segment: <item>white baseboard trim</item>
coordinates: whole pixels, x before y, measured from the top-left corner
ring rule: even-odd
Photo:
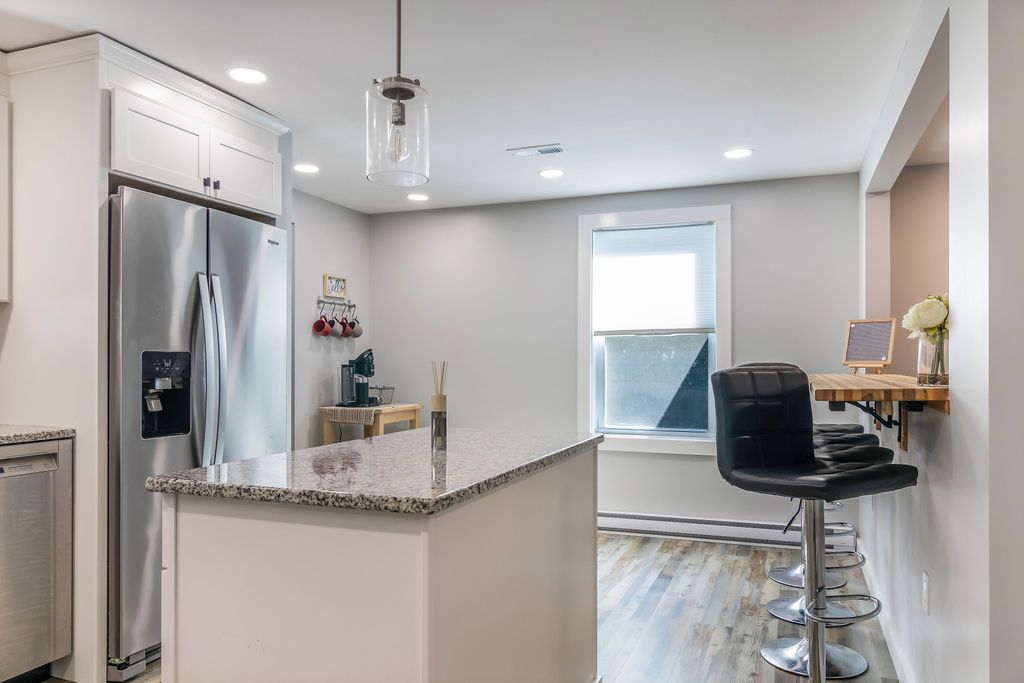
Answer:
[[[902,683],[917,683],[910,675],[909,671],[903,660],[903,651],[892,648],[895,641],[892,629],[891,616],[884,605],[878,616],[879,624],[898,679]],[[875,586],[874,575],[870,558],[870,554],[866,549],[862,549],[868,558],[867,562],[861,568],[867,588],[867,592],[872,595],[878,595]]]
[[[800,527],[796,524],[784,535],[785,522],[774,523],[685,517],[604,511],[598,511],[598,531],[643,535],[672,537],[721,542],[779,547],[798,548],[800,544]],[[854,536],[840,536],[830,541],[827,547],[831,549],[851,549],[855,541]]]

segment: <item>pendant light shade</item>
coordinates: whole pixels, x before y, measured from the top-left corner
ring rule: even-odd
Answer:
[[[428,120],[427,91],[421,87],[419,80],[401,76],[401,0],[396,0],[396,75],[374,80],[366,94],[366,176],[369,181],[380,184],[401,187],[411,187],[426,184],[429,177]]]
[[[408,187],[423,185],[429,180],[428,117],[427,91],[419,86],[419,81],[396,76],[373,81],[366,93],[366,178],[372,182],[391,186]]]

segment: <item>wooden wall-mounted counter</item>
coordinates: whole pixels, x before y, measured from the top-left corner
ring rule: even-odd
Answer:
[[[919,412],[926,406],[949,415],[950,410],[949,386],[919,386],[915,378],[903,375],[871,374],[866,375],[833,373],[808,375],[815,401],[829,401],[831,409],[842,410],[846,403],[855,406],[876,418],[876,426],[899,427],[900,448],[906,451],[908,444],[909,412]],[[899,403],[899,420],[893,420],[893,403]]]

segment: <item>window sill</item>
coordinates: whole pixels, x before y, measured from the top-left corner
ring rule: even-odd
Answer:
[[[715,438],[653,436],[637,435],[605,434],[605,439],[598,449],[602,451],[654,453],[659,454],[693,455],[717,457]]]

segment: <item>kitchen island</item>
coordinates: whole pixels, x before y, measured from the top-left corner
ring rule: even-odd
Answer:
[[[516,433],[449,429],[447,454],[431,455],[428,429],[417,430],[256,458],[150,478],[145,486],[163,496],[162,667],[164,683],[210,680],[268,682],[317,680],[362,683],[592,683],[596,679],[596,448],[602,436]]]

